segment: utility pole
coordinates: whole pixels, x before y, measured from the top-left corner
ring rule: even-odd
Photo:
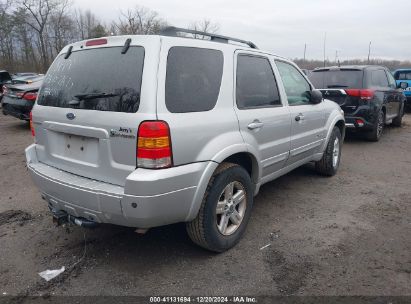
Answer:
[[[338,50],[336,50],[335,55],[335,62],[337,65],[338,55]]]
[[[323,48],[323,65],[325,68],[326,64],[326,41],[327,35],[326,31],[324,35]]]
[[[304,57],[304,64],[306,60],[306,51],[307,45],[305,42],[304,49],[304,54],[303,59]]]
[[[369,43],[368,57],[367,64],[371,63],[370,62],[370,58],[371,48],[371,40]]]

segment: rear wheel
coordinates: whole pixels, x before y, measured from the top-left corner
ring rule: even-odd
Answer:
[[[253,203],[252,183],[249,174],[245,169],[238,165],[230,163],[223,163],[216,171],[210,181],[197,217],[186,225],[188,234],[194,243],[206,249],[217,252],[222,252],[229,249],[239,242],[245,230],[251,214],[251,210]]]
[[[385,125],[385,115],[381,108],[378,113],[377,120],[376,124],[374,126],[372,131],[368,133],[367,132],[366,138],[371,141],[379,141],[383,133],[383,132]]]
[[[327,176],[331,176],[335,175],[338,169],[340,162],[341,155],[342,139],[341,133],[338,127],[335,126],[333,130],[328,143],[325,151],[321,160],[315,163],[316,170],[322,175]]]
[[[404,106],[402,106],[397,117],[394,118],[392,122],[392,125],[396,127],[401,127],[402,123],[402,119],[404,114]]]

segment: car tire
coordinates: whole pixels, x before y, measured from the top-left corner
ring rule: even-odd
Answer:
[[[376,142],[379,141],[383,133],[385,125],[385,115],[381,108],[377,115],[377,121],[373,127],[373,130],[367,133],[366,135],[366,139],[370,141]]]
[[[392,121],[392,125],[396,127],[401,127],[402,125],[402,120],[404,113],[404,106],[402,106],[400,111],[397,117],[395,117]]]
[[[253,203],[253,189],[250,176],[244,168],[236,164],[230,163],[222,163],[216,170],[209,183],[197,216],[194,220],[186,224],[186,228],[189,236],[194,243],[208,250],[216,252],[223,252],[235,246],[240,240],[244,233],[250,217]]]
[[[341,157],[342,141],[342,137],[340,129],[336,126],[332,129],[332,133],[328,142],[324,153],[322,158],[315,163],[315,167],[318,173],[324,176],[331,176],[335,175],[339,167]]]

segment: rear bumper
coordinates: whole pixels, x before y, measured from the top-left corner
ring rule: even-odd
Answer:
[[[9,115],[13,116],[22,120],[29,120],[30,111],[31,111],[34,105],[34,102],[30,101],[23,100],[17,99],[15,100],[6,96],[2,96],[4,97],[1,99],[2,107],[2,111],[4,115]]]
[[[62,210],[75,217],[82,218],[99,223],[107,223],[130,227],[147,228],[190,220],[194,210],[202,196],[200,184],[207,172],[213,171],[218,164],[211,162],[195,163],[168,169],[156,170],[137,169],[128,176],[124,187],[119,186],[86,178],[54,168],[38,161],[36,153],[36,145],[34,144],[26,148],[27,167],[34,182],[51,208],[55,210]]]
[[[345,113],[345,118],[346,126],[347,130],[366,131],[369,131],[373,129],[376,121],[377,120],[378,108],[373,106],[359,106],[355,112],[349,113]]]

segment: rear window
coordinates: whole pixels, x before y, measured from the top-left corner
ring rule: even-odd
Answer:
[[[340,88],[363,88],[363,71],[359,70],[321,70],[319,71],[313,71],[309,76],[310,80],[317,89]]]
[[[167,64],[167,68],[165,92],[165,101],[167,109],[173,113],[198,112],[211,110],[215,105],[217,101],[220,89],[223,67],[223,55],[221,51],[217,50],[206,49],[187,47],[172,47],[169,51]]]
[[[59,56],[51,66],[44,80],[43,85],[38,98],[38,105],[67,108],[77,108],[81,109],[132,113],[138,110],[140,102],[141,85],[144,59],[144,47],[131,47],[126,54],[121,54],[122,47],[111,47],[109,48],[100,48],[73,52],[68,59],[64,59],[64,54]]]
[[[411,80],[411,71],[402,71],[400,72],[396,72],[394,76],[396,80]]]

